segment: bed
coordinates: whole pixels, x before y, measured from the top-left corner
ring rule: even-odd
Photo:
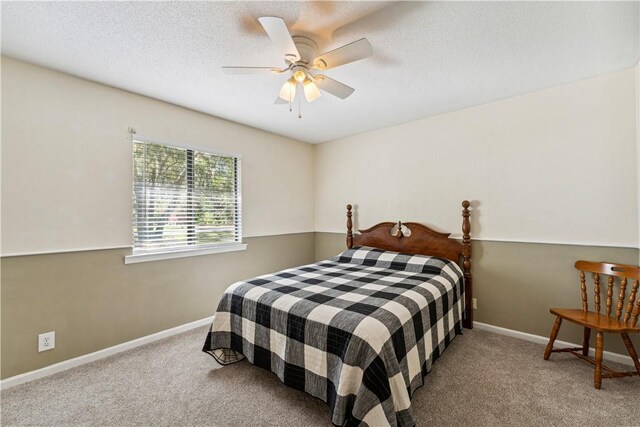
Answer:
[[[473,328],[471,304],[472,293],[470,221],[469,202],[463,201],[461,242],[421,224],[384,222],[357,233],[353,232],[351,204],[347,206],[347,250],[333,258],[235,283],[226,290],[220,302],[203,349],[223,365],[246,359],[252,364],[274,372],[284,384],[303,391],[326,402],[331,411],[331,421],[334,425],[411,426],[416,423],[411,407],[411,395],[421,386],[432,365],[463,327]]]

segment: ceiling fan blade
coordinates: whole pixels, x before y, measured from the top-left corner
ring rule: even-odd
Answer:
[[[355,90],[355,89],[348,86],[335,80],[323,75],[315,75],[314,80],[315,84],[321,89],[333,95],[342,99],[345,99],[351,95]]]
[[[373,51],[372,47],[368,40],[363,38],[346,45],[323,54],[316,58],[313,63],[313,67],[320,70],[330,69],[335,67],[353,62],[366,58],[372,55]]]
[[[274,104],[278,105],[283,104],[289,104],[289,102],[283,99],[279,96],[278,96],[274,102]]]
[[[227,74],[280,74],[285,71],[274,67],[231,67],[225,66],[221,68]]]
[[[300,60],[300,55],[283,19],[278,17],[260,17],[259,21],[281,55],[290,62],[294,62]]]

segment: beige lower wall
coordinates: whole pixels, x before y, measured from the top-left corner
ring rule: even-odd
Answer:
[[[637,265],[639,249],[551,244],[543,244],[485,241],[473,241],[472,246],[472,272],[474,280],[474,296],[477,300],[478,308],[474,313],[475,321],[542,336],[548,336],[554,319],[549,312],[549,307],[581,307],[579,277],[573,266],[577,259],[618,262]],[[345,234],[333,233],[316,233],[316,260],[329,258],[345,249]],[[582,343],[582,329],[565,321],[560,331],[559,340]],[[619,336],[605,336],[605,350],[623,354],[628,354]],[[631,338],[636,348],[640,348],[640,336],[636,334]]]
[[[122,258],[131,250],[120,249],[9,257],[1,259],[2,282],[1,296],[1,378],[6,378],[115,345],[213,315],[222,292],[235,281],[298,265],[314,262],[314,232],[274,236],[247,238],[248,249],[244,251],[125,265]],[[49,331],[56,331],[56,349],[41,353],[37,353],[37,335]]]
[[[1,259],[2,282],[1,293],[1,375],[3,379],[203,318],[211,316],[224,289],[235,281],[331,257],[345,249],[345,235],[336,233],[302,233],[265,237],[247,238],[247,251],[126,265],[122,262],[129,249],[120,249],[9,257]],[[474,295],[478,300],[475,321],[544,336],[548,335],[553,319],[547,310],[551,306],[580,306],[579,286],[573,264],[578,259],[605,260],[632,264],[638,262],[638,249],[481,241],[474,241],[473,248]],[[56,330],[56,349],[41,353],[37,353],[37,334]],[[581,342],[580,328],[565,324],[558,339]],[[605,337],[605,349],[626,354],[619,337]],[[640,336],[631,338],[640,348]]]

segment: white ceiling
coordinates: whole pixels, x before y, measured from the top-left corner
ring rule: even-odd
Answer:
[[[2,53],[6,55],[310,143],[318,143],[562,84],[633,66],[639,58],[640,2],[290,2],[2,2]],[[365,36],[374,46],[374,56],[324,73],[357,89],[346,101],[326,94],[312,104],[302,103],[302,120],[285,105],[272,104],[285,77],[224,75],[220,68],[224,65],[251,66],[280,66],[284,64],[256,19],[263,15],[283,17],[294,35],[312,36],[324,52]]]

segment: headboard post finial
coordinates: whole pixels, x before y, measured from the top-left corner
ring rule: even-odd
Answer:
[[[466,309],[466,317],[464,321],[466,328],[472,328],[473,324],[472,291],[471,260],[471,240],[470,235],[471,227],[469,218],[470,214],[469,208],[471,203],[467,200],[462,201],[462,215],[463,219],[462,226],[462,244],[463,266],[463,270],[465,282],[465,295],[466,299],[465,303]]]
[[[352,221],[352,205],[348,203],[347,208],[347,238],[346,240],[347,248],[351,249],[353,246],[353,242]]]

